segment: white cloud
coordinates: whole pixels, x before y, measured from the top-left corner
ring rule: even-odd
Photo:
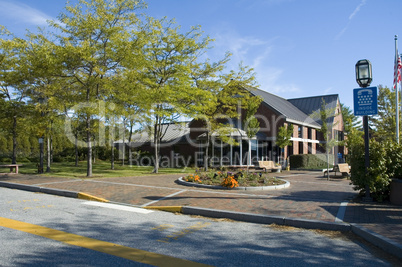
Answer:
[[[346,31],[349,27],[350,24],[352,20],[359,11],[360,11],[361,7],[365,5],[366,4],[366,0],[362,0],[360,3],[349,16],[348,21],[345,27],[339,32],[335,38],[335,40],[341,39],[340,38]]]
[[[280,37],[276,37],[266,40],[251,36],[240,36],[234,31],[227,31],[215,34],[214,50],[213,53],[219,55],[216,57],[221,58],[225,51],[229,51],[233,54],[227,68],[236,70],[240,62],[253,68],[256,73],[257,82],[260,86],[260,88],[275,94],[283,95],[284,93],[295,92],[300,92],[300,89],[295,85],[288,82],[281,81],[282,76],[285,71],[282,69],[272,65],[274,54],[277,50],[275,43]],[[209,57],[213,58],[212,54],[208,54]]]
[[[43,26],[48,23],[45,21],[52,19],[51,17],[38,10],[31,7],[25,4],[19,3],[15,1],[0,1],[0,14],[3,18],[7,18],[13,20],[14,22],[27,23],[39,26]]]
[[[366,4],[366,0],[362,0],[358,6],[357,6],[353,12],[349,17],[349,20],[352,20],[355,15],[360,11],[360,8]]]

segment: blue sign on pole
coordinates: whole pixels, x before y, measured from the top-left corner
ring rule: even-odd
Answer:
[[[367,87],[365,88],[358,88],[353,90],[354,100],[354,115],[359,116],[371,115],[375,115],[378,114],[377,95],[377,87]]]

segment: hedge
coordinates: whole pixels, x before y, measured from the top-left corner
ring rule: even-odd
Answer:
[[[327,168],[327,159],[326,154],[302,154],[300,155],[291,155],[290,158],[290,168],[293,169],[320,169]],[[333,167],[334,158],[334,154],[330,154],[329,159],[330,167]]]

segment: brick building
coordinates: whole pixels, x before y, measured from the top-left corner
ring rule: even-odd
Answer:
[[[228,121],[236,129],[228,135],[237,143],[231,144],[222,142],[217,134],[212,133],[212,145],[209,149],[212,164],[215,166],[256,164],[257,160],[271,160],[285,164],[288,156],[295,154],[310,154],[325,153],[319,144],[324,142],[323,134],[319,131],[322,123],[318,114],[324,101],[326,105],[325,109],[333,112],[333,116],[329,116],[327,123],[331,131],[331,137],[339,141],[344,140],[343,127],[343,121],[338,94],[289,99],[285,99],[262,90],[253,88],[247,88],[251,95],[262,97],[262,102],[255,115],[260,124],[260,130],[254,137],[249,140],[244,130],[241,118]],[[169,166],[174,166],[178,167],[191,164],[202,166],[206,144],[205,123],[200,121],[194,121],[177,124],[164,125],[166,133],[162,139],[160,155],[167,161]],[[275,144],[279,127],[290,124],[294,126],[294,131],[291,139],[292,145],[281,149]],[[133,136],[133,145],[143,151],[148,151],[151,155],[153,151],[151,138],[145,133]],[[336,155],[340,152],[343,156],[345,151],[343,146],[335,146],[330,153]]]

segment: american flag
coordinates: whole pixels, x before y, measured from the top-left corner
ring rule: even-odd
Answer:
[[[393,88],[396,89],[397,85],[397,83],[400,83],[401,81],[401,71],[402,65],[400,56],[397,56],[397,62],[395,62],[394,69],[394,84]]]

